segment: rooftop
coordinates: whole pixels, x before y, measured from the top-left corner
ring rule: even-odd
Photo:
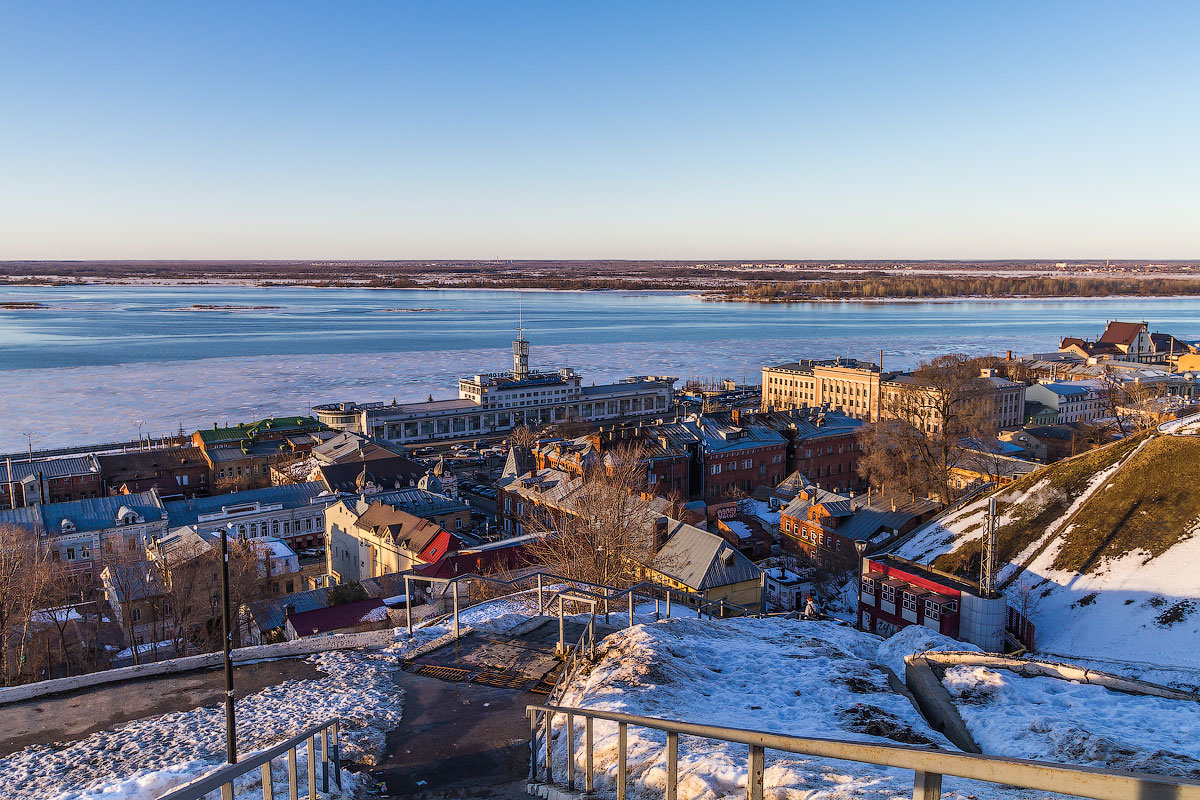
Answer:
[[[265,505],[281,504],[288,509],[305,507],[314,504],[326,505],[337,498],[328,492],[320,481],[303,483],[269,487],[226,494],[168,502],[164,504],[172,527],[198,524],[199,516],[256,504]],[[212,523],[218,526],[224,523]]]
[[[0,461],[0,483],[18,482],[25,478],[41,473],[45,479],[98,474],[101,468],[96,456],[90,455],[29,461]],[[11,478],[8,472],[11,463]]]

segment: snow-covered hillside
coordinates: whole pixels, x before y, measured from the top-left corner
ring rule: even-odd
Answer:
[[[997,492],[997,550],[1003,566],[998,575],[1012,606],[1025,610],[1035,623],[1037,650],[1053,654],[1200,668],[1200,574],[1194,566],[1200,559],[1200,437],[1159,435],[1123,442],[1060,463]],[[894,550],[896,555],[968,577],[977,577],[979,548],[984,529],[987,498],[981,498],[922,529]],[[1194,686],[1200,679],[1194,674],[1173,682]]]
[[[829,622],[777,619],[740,619],[714,622],[680,619],[642,625],[606,637],[598,665],[568,688],[561,704],[798,735],[883,743],[903,743],[953,749],[953,745],[926,723],[907,698],[889,690],[886,674],[875,663],[882,656],[893,659],[912,643],[900,640],[881,655],[879,637]],[[912,772],[774,752],[766,754],[765,787],[770,796],[891,798],[912,793]],[[747,747],[685,737],[680,743],[679,796],[682,800],[745,797]],[[631,797],[661,798],[665,782],[665,734],[629,727],[629,767]],[[616,755],[616,724],[596,722],[594,734],[598,792],[614,790]],[[561,728],[556,756],[560,776],[566,764]],[[973,784],[971,794],[988,788]],[[580,751],[576,764],[584,768]]]

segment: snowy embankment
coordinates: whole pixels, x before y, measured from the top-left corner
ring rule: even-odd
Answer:
[[[0,760],[0,780],[8,789],[6,797],[16,800],[151,800],[165,792],[192,781],[224,765],[224,706],[218,705],[132,721],[67,744],[30,746]],[[236,699],[239,753],[244,758],[296,735],[306,728],[335,717],[342,719],[342,760],[370,766],[382,755],[387,732],[399,726],[402,710],[402,691],[392,680],[398,657],[449,633],[449,621],[417,630],[412,640],[402,636],[391,648],[328,651],[307,657],[328,677],[288,681]],[[501,598],[463,612],[461,624],[504,629],[526,620],[530,603],[527,597]],[[343,769],[343,796],[353,796],[360,785],[356,774]],[[239,792],[260,785],[260,772],[256,768],[237,782]],[[286,785],[285,758],[273,762],[276,792]],[[307,753],[298,752],[298,770],[305,776]]]
[[[1049,677],[1023,677],[1010,672],[975,666],[955,666],[946,671],[943,681],[969,730],[985,753],[1098,767],[1193,777],[1200,771],[1200,702],[1114,692],[1098,685],[1082,684]]]
[[[567,688],[561,705],[805,736],[891,744],[898,743],[954,749],[948,740],[928,726],[906,697],[892,692],[876,659],[902,657],[920,643],[900,640],[882,653],[879,637],[832,623],[775,618],[704,621],[678,619],[640,626],[606,637],[598,665]],[[838,797],[889,798],[912,794],[911,771],[768,751],[764,784],[770,797]],[[744,795],[747,773],[747,747],[683,736],[679,754],[679,797],[683,800],[707,800]],[[629,726],[628,765],[631,797],[660,798],[665,788],[665,733]],[[615,790],[617,725],[596,721],[594,757],[598,792]],[[559,718],[555,756],[560,776],[565,768],[565,735]],[[582,748],[576,754],[577,768],[584,769]],[[970,783],[972,795],[989,788]]]
[[[96,733],[69,744],[30,746],[0,760],[0,779],[7,788],[6,798],[37,800],[139,800],[152,798],[216,769],[224,763],[225,727],[223,706],[211,706],[129,722],[114,729]],[[401,695],[391,678],[396,658],[382,652],[332,651],[308,657],[328,677],[288,681],[237,699],[238,747],[243,757],[281,742],[322,721],[337,717],[342,720],[342,756],[345,761],[370,764],[381,754],[386,733],[398,724],[401,713]],[[356,786],[355,774],[343,771],[344,795],[351,795]],[[259,784],[259,770],[252,770],[238,785],[242,789]],[[276,759],[276,785],[286,785],[285,760]]]

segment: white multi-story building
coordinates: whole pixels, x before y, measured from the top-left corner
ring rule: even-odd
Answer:
[[[312,409],[319,420],[333,429],[355,432],[391,442],[408,443],[500,432],[524,425],[539,425],[574,420],[590,422],[667,413],[673,406],[673,386],[677,378],[654,376],[630,377],[613,384],[584,386],[580,375],[570,368],[547,371],[531,371],[528,364],[529,344],[522,336],[513,342],[514,364],[512,372],[482,373],[459,380],[459,398],[412,403],[339,403],[317,406]]]
[[[1090,422],[1105,415],[1106,409],[1104,400],[1105,388],[1101,382],[1090,380],[1083,381],[1045,382],[1028,387],[1026,391],[1026,399],[1042,404],[1054,410],[1057,414],[1056,423],[1074,422]]]

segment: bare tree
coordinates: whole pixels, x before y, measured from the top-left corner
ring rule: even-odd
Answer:
[[[53,568],[43,596],[43,601],[47,607],[40,612],[39,621],[56,631],[60,651],[68,676],[74,672],[75,668],[67,633],[75,629],[74,623],[79,619],[74,607],[82,601],[82,594],[78,578],[60,568]]]
[[[19,681],[34,610],[44,601],[50,571],[48,552],[40,544],[36,533],[22,526],[0,525],[0,681],[6,684]]]
[[[525,515],[523,526],[528,532],[545,534],[529,548],[535,560],[552,566],[568,578],[612,586],[629,585],[638,579],[639,565],[650,562],[655,556],[652,498],[644,493],[647,477],[647,467],[642,448],[634,446],[613,449],[586,465],[577,489],[557,507],[536,506]]]
[[[993,439],[996,433],[990,386],[980,375],[979,361],[962,354],[949,354],[925,362],[904,379],[895,381],[883,390],[880,421],[864,428],[860,438],[864,455],[859,461],[859,472],[868,482],[885,490],[927,496],[936,494],[946,503],[952,495],[952,474],[955,467],[972,452],[972,445]]]
[[[1017,580],[1005,589],[1004,593],[1009,605],[1028,621],[1032,621],[1034,616],[1041,606],[1045,592],[1038,587],[1048,582],[1044,579],[1039,581],[1026,572]]]
[[[536,446],[539,438],[536,431],[533,427],[527,425],[523,425],[512,429],[508,438],[509,448],[522,447],[530,449]]]
[[[1138,382],[1121,380],[1120,372],[1107,365],[1100,379],[1102,386],[1101,399],[1107,416],[1115,420],[1116,431],[1123,436],[1152,429],[1158,424],[1153,408],[1154,402],[1165,394],[1161,386]]]

